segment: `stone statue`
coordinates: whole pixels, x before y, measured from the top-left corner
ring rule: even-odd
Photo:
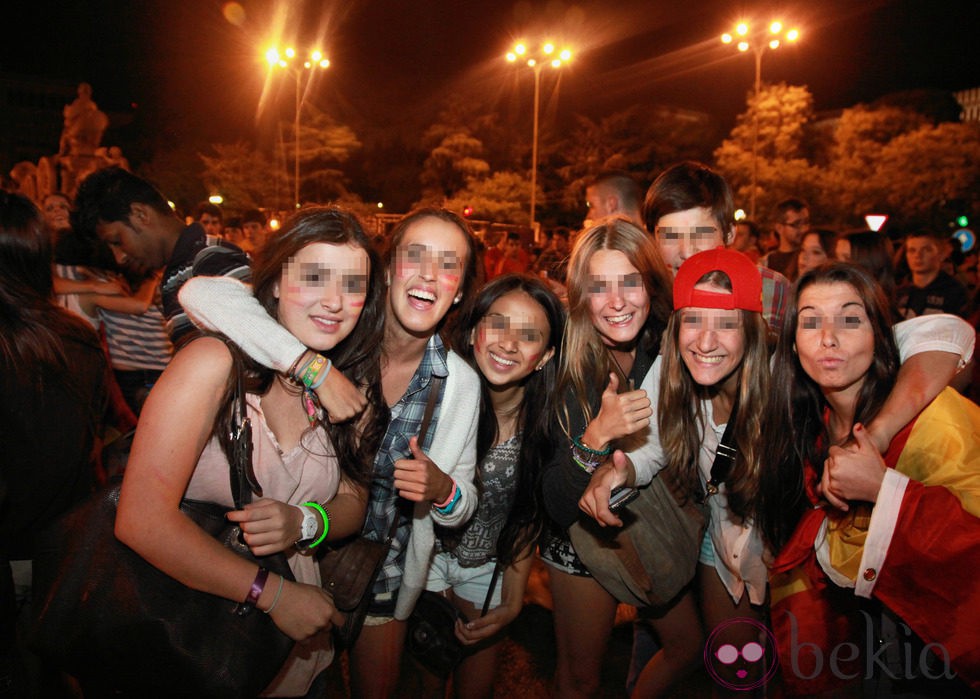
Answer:
[[[26,162],[18,163],[11,175],[22,191],[29,196],[39,205],[47,195],[60,191],[73,198],[80,182],[90,173],[103,167],[116,166],[129,170],[129,163],[118,146],[101,147],[102,137],[109,124],[108,116],[100,110],[92,99],[92,87],[84,82],[77,87],[77,98],[63,108],[64,125],[60,139],[58,153],[40,158],[36,165]]]
[[[108,124],[108,118],[105,113],[101,112],[92,98],[92,87],[84,82],[78,85],[77,97],[72,103],[63,107],[64,127],[61,136],[58,157],[61,175],[61,189],[72,195],[81,181],[86,175],[104,165],[104,158],[97,154],[103,134]]]

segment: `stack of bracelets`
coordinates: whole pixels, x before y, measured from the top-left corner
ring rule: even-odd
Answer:
[[[438,514],[447,515],[453,511],[461,496],[461,492],[454,478],[452,481],[452,489],[449,495],[444,502],[440,503],[433,502],[432,507]]]
[[[314,425],[318,417],[318,410],[319,402],[314,393],[323,383],[332,368],[332,363],[328,358],[313,352],[311,358],[306,359],[311,353],[308,351],[301,354],[289,369],[288,377],[303,387],[303,401],[310,425]]]
[[[596,450],[591,448],[582,441],[584,434],[572,439],[571,450],[571,454],[573,461],[587,473],[592,474],[595,470],[612,451],[611,446],[607,446],[604,450]]]

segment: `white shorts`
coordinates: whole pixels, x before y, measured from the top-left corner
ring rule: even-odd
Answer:
[[[451,588],[455,595],[472,603],[480,610],[484,605],[496,563],[492,561],[476,567],[461,567],[457,560],[447,553],[442,552],[435,555],[429,570],[425,588],[436,593]],[[491,599],[490,609],[500,606],[502,597],[501,593],[503,572],[496,581]]]

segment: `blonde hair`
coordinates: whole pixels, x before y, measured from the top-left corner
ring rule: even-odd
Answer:
[[[567,275],[569,316],[562,342],[562,359],[559,380],[559,395],[566,396],[570,391],[578,402],[587,423],[593,416],[589,398],[591,389],[594,396],[596,387],[605,386],[610,370],[619,370],[591,319],[588,290],[589,284],[589,263],[595,253],[601,250],[621,251],[640,273],[650,300],[650,313],[636,340],[657,342],[671,309],[671,277],[657,244],[646,232],[623,218],[609,218],[603,220],[579,235],[571,254]],[[568,403],[564,402],[560,417],[563,429],[569,433]]]

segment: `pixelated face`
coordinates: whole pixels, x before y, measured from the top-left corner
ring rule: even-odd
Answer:
[[[906,259],[910,270],[914,273],[927,274],[936,272],[941,268],[943,260],[943,253],[936,241],[929,237],[915,237],[909,236],[905,243]]]
[[[797,353],[803,369],[825,393],[832,391],[840,395],[850,395],[856,398],[874,357],[874,335],[864,304],[852,285],[842,282],[811,284],[804,289],[798,298],[798,322],[795,336]]]
[[[803,236],[801,247],[798,256],[798,272],[800,275],[812,269],[819,267],[828,261],[829,258],[820,243],[819,235],[815,233],[809,233]]]
[[[480,371],[491,385],[500,388],[518,384],[534,371],[544,366],[554,354],[554,349],[549,347],[550,325],[544,308],[524,291],[514,290],[500,297],[492,304],[471,335],[475,360]]]
[[[778,659],[774,635],[762,623],[747,617],[737,617],[721,623],[713,629],[707,640],[704,651],[704,663],[709,675],[718,684],[733,691],[749,691],[763,686],[773,678],[778,668]]]
[[[273,289],[274,296],[279,299],[279,322],[309,348],[319,351],[331,350],[352,332],[364,308],[369,284],[369,257],[364,249],[348,244],[313,243],[303,248],[284,265],[280,280]]]
[[[388,292],[389,322],[396,322],[406,331],[419,337],[431,336],[458,298],[468,250],[465,234],[455,225],[434,216],[414,221],[405,232],[394,254]]]
[[[684,261],[698,252],[724,246],[726,233],[714,218],[710,209],[705,207],[700,207],[662,216],[655,227],[654,233],[666,263],[675,276]]]
[[[223,228],[222,220],[219,218],[209,213],[203,213],[198,221],[204,229],[206,234],[212,236],[217,236],[221,235]]]
[[[59,195],[50,195],[44,199],[42,212],[45,224],[50,230],[58,230],[66,228],[70,226],[69,216],[70,210],[70,206],[67,200]]]
[[[724,383],[728,388],[734,388],[738,380],[738,370],[741,366],[745,351],[745,338],[741,311],[707,308],[687,307],[676,311],[679,315],[678,347],[683,361],[695,382],[703,386],[713,386]],[[731,293],[712,283],[695,284],[695,289],[718,293]]]
[[[587,286],[585,292],[588,300],[590,317],[593,325],[607,346],[616,347],[629,344],[636,340],[649,316],[650,308],[650,298],[640,272],[620,250],[597,250],[588,262]]]
[[[810,229],[810,213],[806,207],[799,211],[788,211],[783,215],[783,219],[774,225],[781,239],[787,241],[794,247],[799,245],[803,236]]]

